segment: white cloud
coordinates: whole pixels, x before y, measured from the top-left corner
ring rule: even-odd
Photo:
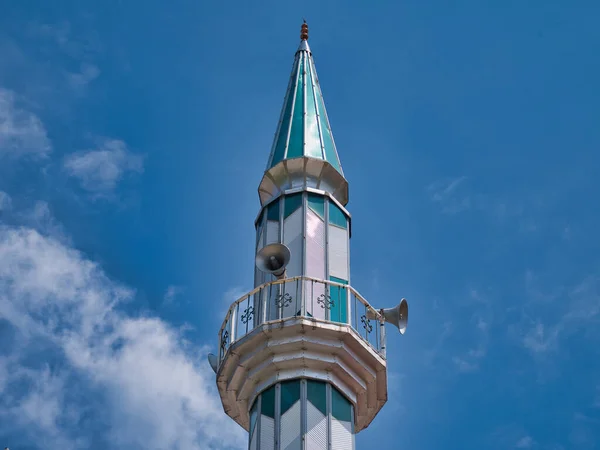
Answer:
[[[386,409],[388,413],[392,413],[397,416],[405,414],[407,410],[406,406],[403,402],[403,392],[406,376],[404,374],[388,369],[387,374],[388,396],[388,401],[386,405]]]
[[[250,289],[245,289],[240,286],[230,287],[223,295],[222,302],[222,307],[218,312],[218,318],[221,322],[224,319],[227,312],[233,303],[247,294],[252,290]]]
[[[434,365],[437,361],[440,356],[447,354],[444,350],[446,342],[449,338],[455,331],[454,326],[452,322],[448,320],[441,324],[441,328],[436,340],[432,347],[428,349],[424,352],[424,364],[428,366]]]
[[[521,449],[527,449],[532,447],[534,442],[532,438],[532,437],[527,435],[518,440],[516,444],[516,448]]]
[[[461,356],[455,356],[451,359],[458,371],[464,373],[474,372],[478,371],[480,367],[479,362],[487,355],[487,334],[480,336],[480,342],[478,348],[471,348]]]
[[[465,373],[477,371],[479,369],[479,365],[477,363],[471,362],[468,361],[459,357],[453,357],[453,362],[460,373],[461,372]]]
[[[579,329],[592,329],[600,315],[600,277],[596,274],[586,276],[583,280],[570,288],[563,286],[547,293],[539,288],[534,274],[528,271],[526,275],[528,300],[523,307],[521,324],[515,325],[514,330],[518,333],[524,347],[534,354],[539,355],[548,354],[558,350],[563,339]],[[533,319],[527,314],[527,310],[535,311],[536,315],[539,315],[540,303],[545,311],[553,311],[557,314],[542,321],[540,318]],[[551,309],[547,304],[554,305]]]
[[[0,88],[0,156],[5,155],[16,157],[30,156],[31,157],[45,157],[51,152],[51,145],[45,128],[42,122],[35,114],[22,108],[17,105],[17,98],[14,92],[6,89]]]
[[[572,288],[569,293],[569,310],[564,319],[570,321],[580,322],[582,321],[587,322],[600,314],[600,275],[594,274],[585,277],[582,281]]]
[[[37,201],[31,209],[26,210],[19,214],[19,218],[22,223],[33,228],[42,234],[52,236],[56,239],[64,243],[71,243],[70,236],[66,233],[62,224],[57,221],[53,215],[47,202],[43,201]]]
[[[184,288],[180,286],[173,285],[169,285],[164,295],[163,302],[166,304],[172,304],[176,298],[184,292]]]
[[[0,191],[0,212],[3,211],[11,209],[12,201],[10,195],[3,191]]]
[[[67,21],[63,21],[56,23],[48,23],[30,22],[26,28],[26,35],[30,38],[37,39],[36,43],[49,54],[56,55],[65,55],[77,60],[87,60],[95,58],[101,51],[103,47],[99,39],[99,36],[93,27],[77,27],[79,32],[74,32],[71,24]],[[80,20],[79,25],[83,24]]]
[[[452,361],[458,372],[464,373],[475,372],[479,370],[481,361],[486,357],[488,349],[489,341],[490,327],[493,321],[492,303],[490,299],[475,288],[470,288],[466,301],[468,305],[472,305],[477,307],[471,318],[471,327],[463,327],[462,332],[470,332],[469,346],[467,349],[463,349],[460,353],[452,357]],[[473,346],[474,342],[477,345]]]
[[[489,325],[483,318],[479,317],[478,316],[477,322],[477,326],[476,324],[477,329],[484,333],[487,332]]]
[[[81,92],[87,87],[90,82],[96,79],[99,75],[100,71],[96,65],[88,63],[81,64],[81,71],[74,73],[68,73],[67,77],[70,85],[75,91]]]
[[[9,404],[7,417],[15,417],[16,426],[25,428],[30,427],[39,429],[41,433],[51,437],[52,441],[67,448],[72,447],[68,438],[58,425],[63,416],[68,417],[68,413],[63,415],[64,397],[67,388],[65,377],[59,373],[52,373],[48,365],[38,370],[32,370],[21,367],[17,368],[17,376],[28,385],[27,392],[19,398],[17,403]]]
[[[60,448],[64,450],[90,447],[86,440],[108,444],[113,448],[206,450],[245,447],[246,437],[241,428],[224,414],[216,391],[214,375],[202,356],[208,349],[192,349],[183,343],[182,333],[158,318],[128,316],[119,307],[133,298],[133,291],[110,280],[97,265],[63,243],[27,228],[0,227],[0,315],[3,319],[2,329],[10,331],[14,344],[4,357],[5,370],[0,370],[0,388],[12,395],[0,395],[0,435],[15,432],[38,448]],[[106,429],[89,435],[82,423],[84,418]]]
[[[82,151],[72,154],[65,158],[64,167],[68,174],[78,179],[83,188],[95,194],[110,194],[116,187],[119,181],[128,173],[143,173],[143,157],[130,152],[123,140],[104,140],[98,149]]]
[[[512,423],[498,426],[488,437],[487,442],[480,447],[490,449],[509,449],[532,448],[537,447],[537,443],[533,439],[522,424]],[[544,446],[543,448],[549,450],[549,447]]]
[[[493,195],[480,193],[469,188],[466,175],[454,178],[446,178],[435,181],[426,187],[426,191],[429,195],[432,202],[438,206],[443,214],[452,215],[471,211],[476,213],[497,225],[507,225],[513,227],[521,233],[528,234],[538,231],[540,227],[539,218],[531,215],[540,209],[531,194],[525,193],[518,195]]]
[[[548,330],[543,323],[538,323],[526,333],[523,339],[523,346],[534,353],[544,353],[548,351],[556,349],[558,336],[560,329],[557,327],[552,327]]]
[[[600,408],[600,384],[597,384],[595,390],[595,394],[592,406],[595,408]]]
[[[464,175],[453,179],[440,180],[430,184],[427,188],[433,202],[438,203],[442,209],[442,213],[455,214],[468,209],[471,207],[471,199],[465,195],[459,196],[456,192],[460,185],[467,179]]]

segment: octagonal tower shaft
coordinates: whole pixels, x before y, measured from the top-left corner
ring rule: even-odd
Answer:
[[[344,176],[325,109],[322,94],[308,42],[308,27],[304,24],[273,145],[265,172],[259,187],[261,209],[256,220],[256,253],[269,244],[283,244],[289,248],[291,256],[284,276],[279,278],[255,268],[255,288],[231,305],[219,334],[220,348],[218,359],[217,382],[225,411],[249,432],[249,449],[254,450],[348,450],[354,448],[354,435],[369,424],[387,400],[387,382],[385,356],[385,339],[380,315],[350,284],[349,243],[352,218],[345,207],[348,201],[348,184]]]

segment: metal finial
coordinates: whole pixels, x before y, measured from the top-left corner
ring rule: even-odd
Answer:
[[[301,34],[300,36],[301,40],[307,41],[308,39],[308,26],[305,19],[303,19],[303,23],[301,27]]]

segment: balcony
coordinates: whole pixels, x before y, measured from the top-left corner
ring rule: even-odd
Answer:
[[[307,277],[298,276],[263,284],[234,302],[229,309],[219,332],[219,352],[217,364],[217,384],[225,412],[248,431],[250,423],[248,411],[259,393],[280,380],[307,378],[331,383],[354,404],[355,433],[367,427],[387,400],[387,382],[385,352],[385,328],[380,313],[372,308],[364,298],[349,285]]]
[[[220,366],[230,347],[263,324],[278,323],[301,318],[324,324],[337,324],[350,325],[359,337],[380,356],[385,359],[385,334],[379,320],[380,314],[353,288],[349,285],[307,277],[300,276],[266,283],[256,288],[236,301],[230,306],[219,332],[219,347],[218,366]],[[367,311],[371,311],[371,317],[377,317],[371,321],[367,317]]]

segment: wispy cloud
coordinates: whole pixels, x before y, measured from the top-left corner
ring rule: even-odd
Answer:
[[[109,139],[102,142],[98,148],[77,152],[66,157],[64,161],[64,167],[68,174],[78,180],[84,189],[98,196],[111,195],[119,183],[127,174],[143,172],[143,156],[130,152],[125,143],[121,140]]]
[[[600,408],[600,383],[596,385],[595,389],[595,393],[592,406],[595,408]]]
[[[528,449],[533,447],[534,441],[532,437],[528,435],[526,435],[518,440],[515,446],[515,448],[520,449]]]
[[[62,85],[66,80],[66,88],[77,94],[85,93],[87,86],[100,75],[100,70],[95,61],[102,47],[97,36],[91,28],[85,28],[85,35],[74,35],[70,22],[59,22],[61,23],[48,24],[30,23],[25,34],[39,43],[39,49],[54,60],[65,60],[72,62],[79,63],[80,69],[76,71],[66,70],[60,66],[55,68]]]
[[[245,446],[245,436],[241,429],[224,415],[214,384],[214,375],[201,357],[208,349],[185,346],[181,332],[158,318],[129,316],[119,306],[134,299],[134,291],[113,281],[94,263],[77,251],[49,236],[44,236],[30,228],[0,226],[0,314],[3,318],[3,331],[13,338],[3,357],[4,371],[0,370],[0,435],[20,433],[22,439],[48,448],[77,449],[102,444],[117,448],[150,449],[208,449],[241,448]],[[31,367],[32,354],[41,363]],[[96,428],[90,429],[90,420]]]
[[[100,74],[100,70],[96,65],[88,63],[83,63],[79,72],[69,73],[67,75],[69,83],[72,88],[78,92],[81,92],[87,87],[89,83],[96,79]]]
[[[477,363],[471,362],[459,357],[453,357],[453,362],[458,370],[460,372],[467,373],[476,371],[480,368],[479,367]]]
[[[426,350],[423,355],[424,357],[424,364],[430,366],[434,365],[439,357],[443,352],[444,347],[448,339],[452,334],[454,330],[453,324],[449,319],[441,324],[441,328],[438,335],[432,347]]]
[[[523,346],[527,349],[534,353],[544,353],[552,350],[556,350],[558,338],[561,328],[562,328],[560,324],[549,328],[545,327],[543,323],[538,322],[530,329],[523,338]]]
[[[555,447],[544,446],[540,446],[529,432],[520,424],[513,423],[500,426],[490,434],[482,447],[486,448],[502,450],[509,449],[529,449],[538,448],[546,450],[555,449]]]
[[[3,211],[9,210],[11,208],[12,202],[10,195],[3,191],[0,191],[0,212]]]
[[[31,227],[45,236],[50,236],[66,244],[71,244],[72,242],[70,237],[60,222],[58,222],[52,213],[48,203],[44,201],[36,201],[33,206],[18,213],[17,217],[22,224]]]
[[[403,384],[405,380],[405,375],[401,373],[395,372],[388,369],[387,375],[388,391],[388,406],[392,412],[398,415],[402,415],[406,413],[406,408],[403,402]]]
[[[571,448],[582,449],[594,448],[597,440],[594,431],[600,427],[600,419],[591,417],[585,414],[579,412],[574,414],[569,435],[569,441],[571,445]]]
[[[38,158],[46,157],[50,152],[52,148],[45,128],[42,122],[37,116],[20,105],[16,94],[11,90],[0,88],[0,156],[22,157],[27,156]]]
[[[471,207],[471,198],[467,195],[463,194],[459,195],[457,192],[460,186],[466,180],[466,176],[459,177],[441,180],[431,183],[426,189],[431,196],[431,200],[439,205],[443,213],[450,214],[455,214],[468,209]]]
[[[597,317],[600,315],[600,275],[596,274],[592,274],[587,276],[572,288],[569,293],[569,309],[564,320],[573,321],[588,321]]]
[[[562,339],[579,329],[586,328],[597,324],[600,319],[600,276],[596,274],[586,276],[581,281],[570,287],[562,286],[546,292],[540,289],[534,274],[528,271],[526,278],[527,284],[528,301],[521,308],[521,322],[512,328],[512,332],[520,333],[520,339],[524,348],[539,356],[559,350]],[[541,314],[547,311],[553,311],[555,315]]]
[[[17,428],[33,428],[39,431],[41,435],[49,437],[51,441],[67,449],[72,448],[74,444],[84,444],[85,438],[81,437],[70,439],[68,435],[59,425],[60,421],[66,419],[77,419],[73,410],[64,412],[66,394],[68,390],[68,378],[65,373],[51,370],[48,364],[44,364],[41,368],[36,370],[22,366],[11,365],[11,369],[16,371],[11,376],[14,385],[15,380],[27,385],[27,391],[13,399],[5,402],[4,420],[13,420]]]
[[[457,370],[463,373],[474,372],[480,369],[480,362],[487,354],[487,345],[488,340],[487,333],[480,330],[480,335],[478,338],[477,346],[468,350],[457,356],[453,356],[452,360]]]
[[[490,326],[493,319],[492,308],[492,301],[476,289],[471,288],[465,302],[473,312],[469,326],[463,326],[463,332],[467,332],[472,336],[469,340],[470,344],[466,349],[452,357],[452,361],[458,371],[464,373],[475,372],[479,370],[482,359],[486,357],[488,351]]]
[[[539,207],[533,199],[528,197],[532,194],[519,196],[493,195],[478,192],[469,186],[469,179],[465,176],[446,178],[433,182],[426,187],[426,191],[429,195],[432,202],[439,206],[441,213],[449,215],[453,215],[470,211],[476,212],[498,224],[513,224],[520,232],[529,233],[537,231],[539,217],[533,216],[530,211]]]
[[[221,307],[216,310],[218,315],[217,316],[218,320],[222,321],[225,317],[228,310],[232,304],[250,291],[252,289],[245,289],[240,286],[235,286],[228,289],[223,295],[222,300]]]
[[[185,289],[182,286],[170,285],[167,289],[164,295],[163,299],[163,303],[166,304],[170,304],[174,303],[175,299],[184,292]]]

